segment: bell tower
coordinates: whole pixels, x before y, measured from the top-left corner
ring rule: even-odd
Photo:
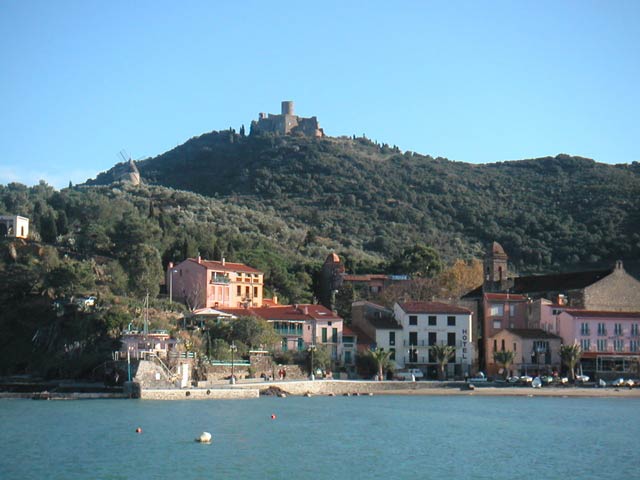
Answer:
[[[485,290],[492,291],[502,290],[506,283],[508,276],[507,263],[508,265],[508,257],[503,248],[499,243],[494,241],[484,260],[484,282]]]

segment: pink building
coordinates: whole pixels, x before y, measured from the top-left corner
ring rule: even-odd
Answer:
[[[504,329],[524,329],[528,328],[528,312],[527,308],[528,302],[528,298],[523,295],[503,293],[484,293],[483,300],[480,304],[480,308],[482,308],[479,332],[480,337],[479,346],[479,352],[481,368],[490,371],[489,366],[493,364],[493,351],[490,344],[491,340],[496,334]]]
[[[565,344],[571,344],[577,342],[582,346],[583,354],[581,363],[583,371],[593,377],[603,377],[607,378],[625,376],[632,376],[636,377],[640,374],[637,370],[640,359],[640,312],[598,311],[592,311],[567,308],[561,305],[551,305],[544,307],[541,319],[541,327],[549,332],[559,335]]]
[[[489,353],[492,361],[487,364],[487,374],[492,375],[503,375],[502,367],[494,362],[494,353],[500,351],[514,351],[514,359],[507,375],[517,374],[522,375],[535,375],[550,374],[561,370],[560,348],[562,341],[559,336],[539,329],[517,329],[505,328],[489,339]]]
[[[231,309],[225,308],[221,310],[239,317],[244,316],[253,316],[261,318],[272,324],[275,331],[282,336],[281,350],[286,351],[290,350],[303,351],[310,345],[325,345],[329,350],[331,356],[334,361],[343,362],[342,353],[343,319],[333,312],[322,305],[307,304],[299,305],[280,305],[256,308],[235,308]]]
[[[184,302],[190,309],[217,308],[262,307],[264,301],[263,294],[263,272],[240,263],[221,261],[210,261],[198,258],[188,259],[176,265],[170,263],[167,270],[166,284],[168,287],[170,299]]]

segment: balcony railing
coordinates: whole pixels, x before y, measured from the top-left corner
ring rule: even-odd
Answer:
[[[282,335],[289,335],[302,336],[303,332],[302,328],[275,328],[274,326],[274,330],[277,334]]]
[[[429,346],[428,341],[422,340],[416,342],[412,342],[407,340],[403,340],[403,346],[408,347],[427,347]]]
[[[212,278],[211,276],[210,283],[212,284],[217,283],[221,283],[226,284],[230,283],[230,281],[229,277],[221,276],[213,276]]]

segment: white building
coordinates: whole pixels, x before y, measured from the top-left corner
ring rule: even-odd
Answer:
[[[26,239],[29,234],[29,220],[28,218],[16,215],[13,216],[3,215],[0,218],[0,236],[13,237]]]
[[[445,344],[456,347],[455,360],[449,361],[448,370],[448,377],[461,377],[471,374],[471,369],[475,359],[475,351],[472,341],[472,313],[468,309],[437,302],[407,302],[394,304],[394,314],[396,319],[402,327],[401,334],[402,338],[396,342],[396,363],[399,368],[421,368],[428,378],[437,378],[437,363],[430,351],[430,346]]]

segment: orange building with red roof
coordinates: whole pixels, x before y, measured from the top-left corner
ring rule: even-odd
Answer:
[[[261,307],[265,300],[263,296],[263,272],[241,263],[205,260],[198,257],[188,259],[175,265],[170,262],[167,272],[166,284],[169,288],[170,299],[184,302],[190,309],[205,308],[224,308]]]

